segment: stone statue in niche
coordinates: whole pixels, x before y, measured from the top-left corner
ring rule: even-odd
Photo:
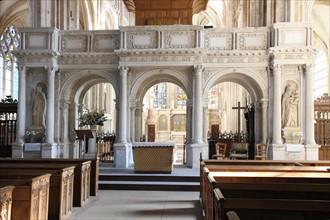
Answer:
[[[293,82],[288,84],[285,88],[285,90],[282,96],[282,128],[289,127],[298,127],[298,113],[299,95],[297,91],[297,86]]]
[[[32,123],[33,127],[45,128],[45,124],[46,108],[47,101],[46,100],[46,96],[44,92],[42,91],[42,87],[38,85],[32,93],[32,101],[33,105],[32,112],[33,119]]]

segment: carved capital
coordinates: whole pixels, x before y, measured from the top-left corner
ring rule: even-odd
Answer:
[[[203,65],[194,65],[194,72],[196,75],[198,75],[196,74],[201,75],[203,71]]]
[[[120,70],[120,74],[121,76],[126,75],[127,75],[128,71],[129,71],[129,67],[125,66],[119,66],[118,69]]]

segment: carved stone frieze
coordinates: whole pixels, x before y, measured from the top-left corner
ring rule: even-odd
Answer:
[[[65,52],[87,52],[88,50],[88,35],[63,35],[61,38],[61,46],[60,51]]]
[[[271,49],[271,52],[273,56],[273,59],[287,61],[300,61],[304,60],[306,63],[306,61],[310,61],[314,62],[316,51],[314,48],[309,48],[305,49],[299,48],[291,48],[283,49],[285,48],[282,48],[278,49]]]
[[[267,63],[269,59],[268,55],[264,53],[219,53],[215,54],[207,54],[207,55],[203,57],[203,62],[208,63]]]
[[[96,35],[94,36],[93,37],[93,47],[92,51],[97,52],[112,52],[116,49],[119,49],[120,44],[120,40],[118,35]]]
[[[157,48],[157,32],[155,31],[147,31],[145,32],[128,32],[126,33],[127,47],[129,49],[148,49]]]
[[[166,31],[164,34],[164,48],[194,48],[196,45],[196,41],[195,32],[193,31]]]
[[[237,46],[239,50],[266,50],[268,46],[267,41],[267,32],[263,32],[261,33],[238,33],[238,44]]]
[[[233,48],[233,33],[216,33],[212,34],[208,34],[204,36],[204,47],[210,50],[232,50]]]
[[[94,55],[89,54],[89,55],[82,54],[80,55],[74,55],[66,56],[62,56],[58,58],[58,64],[61,65],[71,65],[90,64],[118,64],[119,60],[118,56],[115,54],[104,54],[106,55],[92,54]]]

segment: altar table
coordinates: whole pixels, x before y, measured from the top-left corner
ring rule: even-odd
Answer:
[[[132,148],[133,148],[134,166],[134,171],[138,173],[171,173],[173,168],[173,163],[175,158],[176,152],[176,144],[171,142],[140,142],[136,143],[133,143]]]

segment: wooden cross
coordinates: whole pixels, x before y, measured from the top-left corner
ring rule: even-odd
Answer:
[[[237,109],[238,111],[238,141],[240,142],[241,141],[240,132],[241,128],[240,127],[241,118],[240,120],[240,110],[245,109],[245,107],[241,107],[240,104],[240,102],[238,102],[238,107],[232,107],[232,109]]]

